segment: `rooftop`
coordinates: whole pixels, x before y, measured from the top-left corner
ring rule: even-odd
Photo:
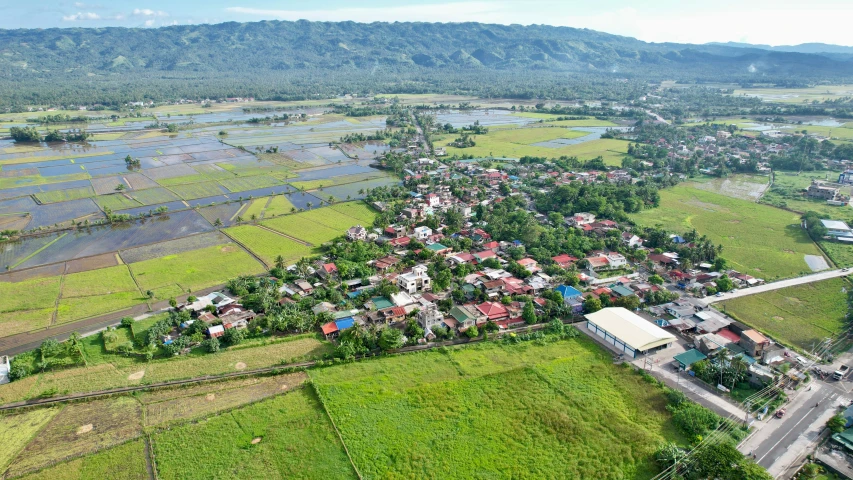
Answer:
[[[675,341],[675,336],[622,307],[610,307],[584,316],[590,322],[605,330],[622,341],[635,350],[644,351]]]

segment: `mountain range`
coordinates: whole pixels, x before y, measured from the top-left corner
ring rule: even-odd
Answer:
[[[534,72],[539,76],[568,74],[609,78],[719,82],[801,83],[828,80],[841,81],[853,77],[853,63],[843,50],[817,54],[804,45],[797,51],[737,44],[704,44],[648,43],[632,38],[583,29],[537,25],[526,26],[471,23],[385,23],[264,21],[260,22],[171,26],[153,29],[137,28],[69,28],[0,30],[0,96],[33,95],[33,89],[85,89],[88,84],[107,81],[135,85],[154,79],[195,79],[206,82],[225,77],[245,78],[239,88],[271,78],[304,79],[310,76],[314,85],[332,82],[345,86],[346,82],[395,75],[398,83],[448,75],[529,79]]]

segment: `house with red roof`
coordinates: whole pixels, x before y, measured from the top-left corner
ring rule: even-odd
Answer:
[[[492,242],[485,243],[483,246],[484,250],[490,250],[496,253],[498,252],[500,248],[500,244],[499,243],[495,241],[490,241]]]
[[[517,263],[531,273],[535,273],[541,270],[538,266],[538,263],[534,259],[530,258],[523,258],[519,260],[518,259]]]
[[[496,258],[496,254],[490,250],[485,250],[480,252],[474,253],[473,256],[477,263],[481,263],[487,259],[492,258]]]
[[[338,274],[338,269],[334,263],[322,263],[316,271],[318,275],[323,278],[328,278]]]
[[[574,257],[567,254],[562,254],[551,258],[559,267],[563,268],[567,268],[579,260]]]
[[[476,309],[489,320],[494,321],[502,320],[508,318],[508,312],[506,307],[499,302],[484,302],[476,306]]]
[[[411,237],[398,237],[400,238],[396,238],[389,240],[388,244],[395,248],[403,247],[407,246],[411,241]]]

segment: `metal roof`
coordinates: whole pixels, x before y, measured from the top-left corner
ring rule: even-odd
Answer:
[[[609,307],[597,312],[585,315],[586,319],[609,333],[637,351],[644,351],[670,343],[675,340],[675,336],[637,315],[622,307]]]

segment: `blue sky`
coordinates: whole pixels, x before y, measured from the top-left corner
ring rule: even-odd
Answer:
[[[341,21],[350,20],[359,22],[388,21],[462,22],[471,21],[505,24],[545,24],[593,29],[655,42],[703,43],[713,41],[737,41],[775,45],[819,42],[853,46],[853,35],[849,29],[849,21],[853,16],[853,0],[746,0],[721,0],[702,2],[691,0],[583,0],[428,0],[416,1],[366,0],[356,1],[334,0],[291,1],[253,0],[88,0],[79,2],[68,0],[0,0],[0,28],[100,27],[105,26],[149,27],[194,23],[218,23],[226,21],[289,20]]]

